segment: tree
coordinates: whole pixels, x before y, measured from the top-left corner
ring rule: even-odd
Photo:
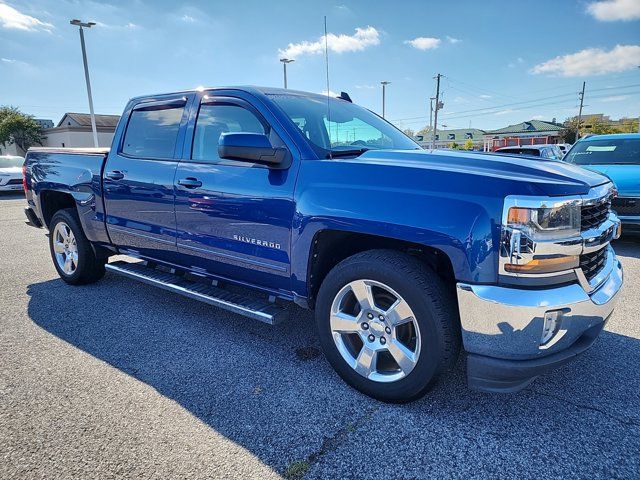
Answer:
[[[431,129],[427,126],[425,126],[416,133],[417,135],[421,135],[425,137],[430,137],[431,131]]]
[[[403,130],[403,133],[409,137],[413,138],[415,136],[415,132],[414,130],[410,128],[407,128]]]
[[[460,149],[460,145],[458,143],[454,142],[450,142],[448,146],[448,148],[452,149],[456,149],[456,150]]]
[[[24,114],[14,107],[4,106],[0,108],[0,145],[5,146],[8,144],[15,144],[19,150],[19,153],[25,153],[32,146],[36,144],[41,145],[44,138],[40,125],[36,122],[32,116]]]
[[[465,150],[473,150],[474,146],[473,141],[472,139],[467,139],[464,144],[462,148]]]

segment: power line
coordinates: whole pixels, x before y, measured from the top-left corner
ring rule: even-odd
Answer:
[[[550,103],[536,104],[542,101],[571,97],[576,94],[573,92],[545,97],[497,105],[490,107],[484,107],[459,111],[448,114],[445,113],[446,118],[461,118],[475,115],[460,115],[465,113],[484,114],[490,114],[494,111],[500,111],[500,109],[522,105],[526,105],[524,108],[530,108],[549,105]],[[591,91],[605,91],[631,88],[640,86],[640,84],[631,84],[629,85],[608,87],[597,89]],[[402,121],[428,119],[425,115],[421,116],[401,118],[392,120],[393,122]],[[609,94],[605,95],[593,96],[590,98],[606,98]],[[624,92],[627,94],[635,94],[640,92]],[[512,110],[521,110],[522,108],[516,108]]]

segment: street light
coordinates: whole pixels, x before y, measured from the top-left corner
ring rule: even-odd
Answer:
[[[84,68],[89,104],[90,113],[92,128],[94,147],[98,147],[98,140],[96,124],[90,82],[86,52],[83,30],[83,27],[90,28],[97,24],[93,22],[84,23],[77,19],[70,20],[70,25],[78,26],[79,28],[80,39],[82,52]]]
[[[386,93],[386,86],[390,84],[392,82],[388,81],[381,81],[382,89],[382,117],[385,118],[385,111]]]
[[[293,59],[281,58],[280,61],[281,62],[283,63],[284,73],[284,88],[286,89],[288,88],[287,83],[287,64],[296,61]]]

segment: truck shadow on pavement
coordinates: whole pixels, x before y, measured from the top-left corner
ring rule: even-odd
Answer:
[[[640,440],[640,371],[637,367],[640,351],[640,340],[604,331],[592,349],[572,364],[538,379],[522,393],[510,395],[490,395],[467,390],[462,359],[454,372],[423,399],[407,405],[387,405],[368,398],[345,385],[333,371],[319,351],[312,314],[291,305],[291,319],[275,327],[269,326],[109,274],[98,284],[71,288],[58,279],[30,285],[28,312],[34,323],[67,343],[149,385],[165,397],[173,400],[221,434],[242,446],[282,474],[294,462],[303,461],[309,477],[347,476],[436,477],[528,475],[629,477],[638,472]],[[359,461],[357,451],[385,450],[393,444],[394,456],[387,456],[384,465]]]

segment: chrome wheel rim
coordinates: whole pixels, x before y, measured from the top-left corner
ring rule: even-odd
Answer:
[[[347,364],[365,378],[378,382],[395,382],[407,376],[415,367],[419,358],[421,346],[420,330],[414,314],[408,303],[396,292],[388,286],[380,282],[364,279],[350,282],[339,291],[332,303],[330,317],[331,334],[337,349]]]
[[[76,271],[78,264],[78,251],[75,237],[69,226],[64,222],[60,222],[54,227],[53,238],[53,246],[56,262],[59,268],[67,275],[72,275]]]

